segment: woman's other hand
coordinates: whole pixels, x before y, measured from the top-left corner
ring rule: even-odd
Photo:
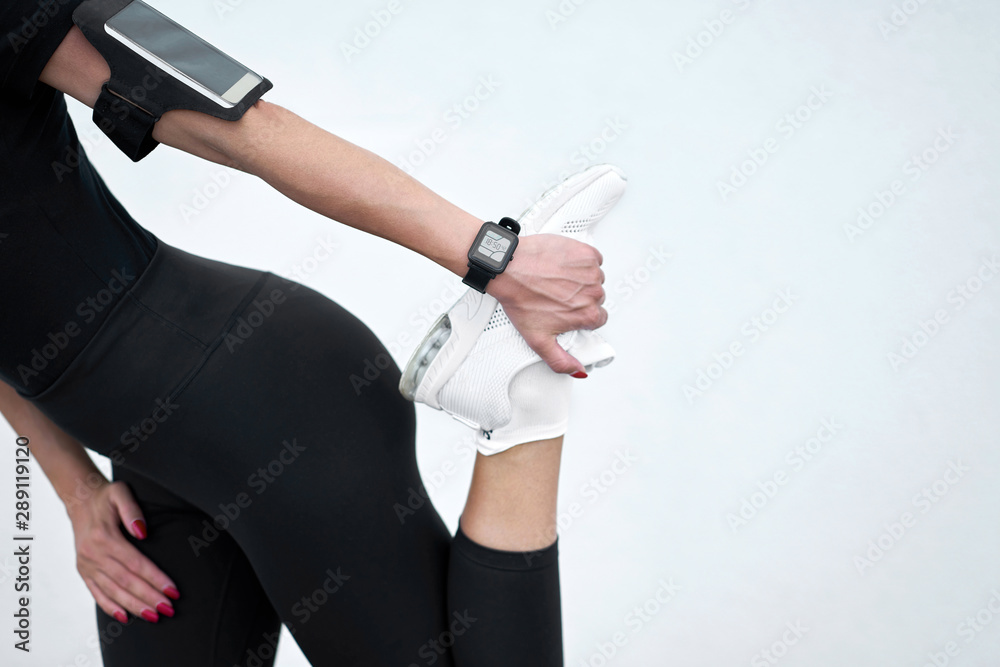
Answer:
[[[79,499],[67,508],[74,531],[78,571],[101,609],[121,622],[127,622],[127,611],[150,622],[158,622],[160,615],[173,616],[174,611],[169,598],[177,599],[179,595],[173,581],[124,537],[121,531],[121,525],[136,539],[146,539],[147,533],[142,513],[127,485],[121,481],[110,482],[105,480],[84,499]]]

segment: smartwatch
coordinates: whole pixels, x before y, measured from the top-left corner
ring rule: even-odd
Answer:
[[[469,270],[462,282],[480,292],[485,293],[488,282],[504,271],[518,243],[519,223],[512,218],[504,217],[498,223],[485,222],[480,229],[468,253],[468,264]]]

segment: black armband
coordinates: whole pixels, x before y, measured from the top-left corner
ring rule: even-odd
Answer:
[[[153,127],[164,112],[176,109],[194,110],[226,120],[237,120],[272,86],[271,82],[255,73],[140,0],[88,0],[77,7],[73,14],[73,21],[110,66],[110,79],[103,85],[93,113],[94,122],[133,162],[142,159],[159,144],[152,137]]]

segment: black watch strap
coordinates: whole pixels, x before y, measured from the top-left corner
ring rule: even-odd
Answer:
[[[490,280],[495,277],[495,274],[470,262],[468,265],[469,271],[463,279],[463,283],[482,293],[485,293],[486,287]]]
[[[154,126],[158,119],[146,111],[111,91],[105,82],[93,109],[93,120],[110,139],[121,150],[133,161],[137,162],[153,150],[159,144],[152,136]]]

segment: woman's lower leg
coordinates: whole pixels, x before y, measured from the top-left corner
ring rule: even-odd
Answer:
[[[526,443],[491,456],[477,455],[469,496],[451,551],[448,578],[448,601],[450,614],[458,627],[454,639],[454,654],[457,667],[485,667],[517,665],[525,667],[561,667],[563,663],[561,607],[556,530],[556,508],[560,459],[563,437]]]

